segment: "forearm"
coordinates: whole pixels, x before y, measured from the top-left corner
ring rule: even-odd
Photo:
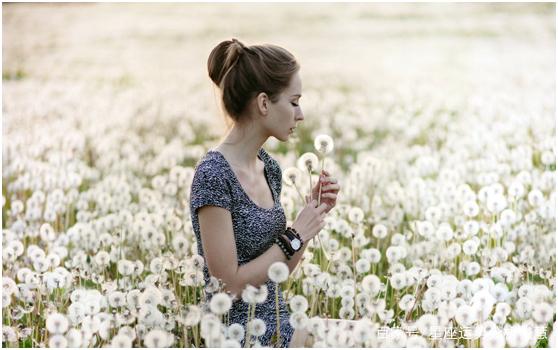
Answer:
[[[287,259],[281,248],[277,244],[273,244],[268,250],[258,257],[243,265],[239,266],[235,275],[235,281],[234,286],[231,291],[241,297],[242,292],[246,287],[249,284],[255,287],[259,287],[269,279],[268,272],[269,267],[274,263],[280,261],[285,263],[288,265]]]

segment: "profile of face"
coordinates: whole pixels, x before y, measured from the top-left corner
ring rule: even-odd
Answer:
[[[262,121],[264,129],[268,131],[269,135],[274,137],[281,141],[287,141],[294,129],[300,121],[304,120],[304,116],[299,103],[302,87],[299,73],[298,72],[293,75],[287,88],[281,93],[277,102],[272,103],[263,92],[256,97],[258,107],[263,118]]]

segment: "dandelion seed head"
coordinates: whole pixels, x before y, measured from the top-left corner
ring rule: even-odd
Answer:
[[[54,334],[58,334],[65,333],[68,328],[69,324],[68,320],[65,315],[64,315],[60,313],[51,313],[47,318],[46,323],[46,327],[49,332],[50,333]]]
[[[365,276],[362,281],[362,286],[363,290],[373,296],[377,295],[380,291],[381,283],[380,279],[375,275],[370,274],[370,275]]]
[[[386,237],[388,233],[387,227],[385,225],[381,224],[377,224],[373,227],[372,231],[372,235],[377,238],[380,239],[382,239]]]
[[[249,321],[247,326],[251,334],[257,337],[261,336],[266,333],[265,332],[266,330],[266,326],[265,321],[259,318],[255,318]]]
[[[255,303],[257,288],[249,284],[243,289],[241,297],[242,296],[243,301],[250,304]]]
[[[110,346],[112,348],[131,348],[133,339],[124,334],[118,334],[111,339]]]
[[[353,223],[358,224],[362,222],[364,218],[364,213],[362,209],[358,207],[351,207],[348,213],[348,219]]]
[[[318,169],[319,164],[319,160],[317,156],[313,153],[312,152],[308,152],[303,154],[299,157],[299,158],[297,162],[297,167],[302,171],[305,173],[308,172],[312,172]]]
[[[49,347],[52,348],[65,348],[68,346],[68,342],[65,336],[61,334],[56,334],[49,337]]]
[[[306,326],[308,322],[308,316],[303,312],[292,312],[289,318],[289,322],[294,329],[305,329]]]
[[[18,336],[16,332],[13,327],[5,325],[3,325],[2,328],[2,341],[15,342],[17,342],[18,338]]]
[[[268,276],[272,281],[276,283],[280,283],[286,281],[289,275],[289,268],[284,262],[278,261],[276,262],[275,262],[269,267],[268,272]]]
[[[331,153],[334,147],[334,143],[332,138],[328,135],[324,134],[319,134],[321,135],[316,136],[314,140],[314,146],[317,151],[324,155]]]
[[[292,311],[295,312],[304,312],[307,310],[308,306],[308,302],[306,298],[304,296],[300,295],[294,295],[289,301],[289,305]]]
[[[260,304],[264,303],[267,299],[268,293],[268,288],[266,284],[262,284],[259,288],[257,288],[254,295],[256,304],[257,303]]]
[[[172,345],[173,339],[172,335],[163,330],[157,329],[153,329],[146,334],[144,340],[144,346],[151,348],[159,348],[168,347]]]
[[[357,273],[362,274],[366,273],[370,270],[371,266],[370,262],[367,259],[361,258],[355,263],[355,266]]]
[[[230,296],[225,293],[218,293],[214,295],[213,296],[211,300],[210,305],[211,312],[212,312],[218,315],[221,315],[225,313],[229,310],[232,305],[232,301],[230,297]]]
[[[244,328],[241,324],[237,323],[232,323],[228,328],[227,333],[229,337],[230,338],[238,341],[242,341],[243,338],[244,340],[245,332]]]
[[[302,177],[303,175],[300,169],[295,167],[289,167],[283,171],[283,181],[289,186],[301,186],[302,181]]]

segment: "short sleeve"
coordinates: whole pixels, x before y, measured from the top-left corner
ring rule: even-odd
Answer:
[[[231,211],[232,203],[232,193],[230,185],[224,173],[224,169],[216,162],[211,161],[207,161],[199,164],[195,172],[192,182],[190,196],[190,209],[193,214],[197,209],[208,205],[221,207]]]

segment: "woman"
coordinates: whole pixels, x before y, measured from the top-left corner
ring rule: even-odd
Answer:
[[[258,338],[262,346],[274,346],[270,340],[276,332],[275,285],[268,277],[268,267],[279,260],[287,264],[290,274],[298,263],[309,241],[325,226],[324,217],[335,205],[340,186],[325,170],[319,178],[322,184],[321,205],[317,206],[318,184],[314,187],[312,200],[306,199],[307,203],[290,228],[286,228],[286,218],[280,202],[282,173],[278,163],[261,147],[270,135],[285,142],[296,126],[304,117],[298,102],[301,96],[301,81],[298,73],[299,66],[292,54],[282,48],[272,45],[256,45],[248,47],[234,39],[221,42],[212,51],[208,59],[209,78],[220,88],[224,110],[234,124],[222,143],[209,152],[198,162],[192,184],[190,202],[192,222],[198,244],[198,251],[205,259],[204,274],[206,285],[212,275],[221,280],[226,290],[235,297],[229,313],[229,324],[239,323],[245,326],[248,320],[248,305],[240,297],[247,284],[258,287],[264,283],[268,290],[266,302],[256,305],[255,317],[265,321],[267,331]],[[289,321],[289,310],[279,290],[280,330],[280,346],[304,346],[307,332],[297,330],[296,335]],[[207,301],[212,297],[208,292]]]

